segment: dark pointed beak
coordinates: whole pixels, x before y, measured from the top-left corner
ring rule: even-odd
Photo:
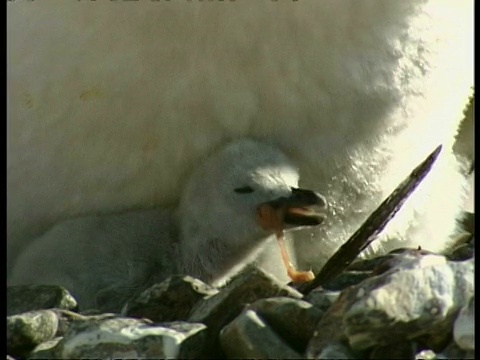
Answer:
[[[268,205],[281,215],[281,221],[285,227],[313,226],[321,224],[325,220],[326,216],[327,203],[325,198],[321,195],[313,191],[296,188],[292,188],[292,192],[290,196],[286,197],[281,197],[277,199],[267,202],[261,205]]]

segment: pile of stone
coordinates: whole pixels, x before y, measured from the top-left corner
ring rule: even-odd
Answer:
[[[304,295],[292,286],[283,285],[256,267],[248,267],[221,289],[215,289],[192,277],[177,275],[151,287],[125,305],[121,314],[101,314],[93,310],[77,312],[77,303],[67,290],[54,286],[31,286],[11,287],[7,288],[7,359],[31,358],[36,359],[61,358],[230,358],[401,359],[427,359],[474,358],[474,236],[469,236],[446,256],[415,249],[403,249],[372,259],[356,261],[339,276],[323,286]]]

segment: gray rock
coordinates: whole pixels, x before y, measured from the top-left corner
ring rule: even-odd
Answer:
[[[372,258],[358,259],[351,263],[347,268],[348,271],[372,271],[382,262],[389,259],[394,257],[396,255],[392,254],[391,254],[379,256]]]
[[[322,351],[314,359],[362,359],[356,356],[352,351],[348,345],[340,342],[333,341],[326,344]]]
[[[410,341],[400,341],[396,342],[392,342],[387,345],[381,345],[376,347],[372,350],[370,354],[369,359],[411,359],[415,357],[416,351],[416,346],[414,342]]]
[[[366,279],[371,276],[371,271],[345,271],[340,274],[330,281],[323,285],[323,288],[333,291],[340,291],[350,286],[355,285]]]
[[[429,332],[419,336],[415,337],[415,341],[419,344],[419,348],[429,349],[437,353],[443,350],[452,340],[452,328],[456,313],[456,312],[448,315],[445,320],[440,322]]]
[[[475,239],[474,235],[468,233],[461,236],[460,240],[457,240],[457,244],[449,251],[445,255],[449,260],[454,261],[462,261],[467,260],[473,258],[475,250],[475,243],[474,239]]]
[[[334,291],[322,289],[316,289],[304,297],[303,300],[310,302],[313,305],[321,310],[321,311],[326,312],[335,301],[336,301],[340,294],[340,291]]]
[[[134,299],[128,302],[125,308],[122,310],[122,314],[130,317],[147,318],[156,322],[179,321],[187,319],[194,304],[204,297],[216,294],[218,291],[205,283],[190,276],[176,275],[169,278],[162,282],[151,287]]]
[[[456,343],[461,349],[466,350],[475,350],[474,331],[474,324],[475,320],[474,315],[474,296],[472,296],[467,305],[462,308],[456,319],[454,323],[453,335]]]
[[[124,318],[113,318],[76,324],[72,324],[69,330],[58,344],[55,350],[56,357],[68,359],[77,358],[137,358],[141,357],[152,358],[196,358],[200,356],[203,349],[205,338],[205,325],[180,322],[154,324],[147,320]]]
[[[92,316],[106,314],[100,310],[91,308],[92,309],[87,309],[78,311],[77,313],[81,315],[88,316]],[[120,314],[116,313],[108,313],[110,314],[114,314],[117,316]]]
[[[295,350],[300,353],[304,353],[308,342],[312,336],[317,323],[321,319],[323,312],[306,301],[285,297],[276,297],[258,300],[247,308],[252,310],[265,322],[288,344]]]
[[[236,318],[231,323],[224,327],[220,334],[220,343],[223,350],[227,357],[232,359],[239,358],[254,358],[277,359],[302,359],[303,356],[286,345],[280,337],[252,310],[245,310]]]
[[[404,269],[391,271],[379,276],[370,279],[357,286],[346,290],[350,303],[344,314],[343,319],[345,330],[353,349],[364,349],[376,345],[385,345],[391,343],[392,339],[411,339],[424,334],[435,332],[435,328],[446,322],[452,321],[451,315],[457,312],[473,294],[473,261],[461,262],[446,262],[443,257],[432,255],[427,255],[412,263],[403,263]]]
[[[317,325],[313,335],[307,346],[306,353],[306,358],[321,359],[325,359],[330,357],[335,358],[353,358],[350,350],[344,345],[349,342],[345,334],[345,330],[342,318],[345,311],[348,307],[349,299],[346,292],[342,292],[334,302],[328,309]],[[343,353],[346,357],[341,357]]]
[[[458,346],[453,340],[446,348],[439,353],[437,355],[437,359],[476,359],[475,354],[473,350],[464,350],[459,347]]]
[[[57,337],[53,339],[42,343],[37,346],[28,356],[29,359],[52,359],[56,358],[55,351],[55,349],[62,337]]]
[[[421,259],[427,255],[437,255],[437,258],[440,262],[445,260],[441,255],[435,254],[427,250],[422,249],[420,248],[402,248],[396,249],[392,251],[387,255],[381,258],[382,259],[372,271],[372,275],[379,275],[384,273],[393,269],[399,270],[402,269],[413,268],[421,266]]]
[[[390,251],[387,255],[393,255],[399,259],[406,258],[418,257],[426,255],[439,255],[427,249],[422,249],[420,246],[415,248],[413,247],[396,248],[396,249]]]
[[[174,357],[188,358],[211,357],[301,358],[305,356],[318,359],[405,358],[423,359],[474,358],[474,336],[473,259],[466,261],[449,261],[444,257],[416,249],[403,249],[355,266],[338,277],[345,277],[358,272],[369,277],[356,285],[352,285],[341,292],[318,288],[300,300],[303,296],[292,288],[279,283],[260,269],[249,267],[218,292],[202,282],[187,276],[174,276],[152,287],[130,301],[124,309],[125,315],[148,318],[157,322],[188,319],[189,323],[184,322],[154,323],[147,319],[124,318],[116,314],[89,313],[81,314],[68,310],[57,309],[45,310],[56,325],[56,331],[45,334],[45,326],[27,326],[31,340],[18,340],[18,329],[26,325],[13,325],[13,316],[7,317],[7,348],[10,356],[37,359],[51,358],[104,357],[130,358],[145,357]],[[16,287],[24,289],[16,294],[36,297],[31,287]],[[15,302],[16,291],[10,293],[10,302]],[[28,323],[30,312],[15,316],[27,316]],[[417,352],[415,344],[425,350]]]
[[[430,350],[423,350],[414,355],[416,356],[413,358],[416,360],[433,360],[438,359],[437,355],[434,351]]]
[[[102,320],[114,318],[118,316],[118,314],[106,313],[102,314],[90,315],[85,315],[70,311],[66,310],[62,310],[54,309],[53,311],[57,314],[58,320],[58,327],[56,335],[59,337],[64,335],[72,324],[76,324]]]
[[[459,246],[455,248],[449,256],[449,260],[456,261],[462,261],[467,260],[473,258],[475,250],[474,251],[474,246],[471,244],[465,244]]]
[[[208,349],[210,356],[222,356],[216,352],[220,349],[218,341],[218,335],[221,329],[231,321],[243,310],[245,306],[254,302],[260,299],[276,296],[288,296],[293,298],[302,299],[302,294],[290,287],[282,285],[277,280],[260,269],[249,266],[236,276],[217,294],[199,301],[194,307],[188,320],[189,322],[202,323],[207,325],[208,339],[209,342]]]
[[[54,308],[72,310],[77,308],[77,302],[67,290],[60,286],[48,285],[28,285],[24,286],[7,286],[7,316],[35,310],[50,309]]]
[[[14,356],[24,356],[38,345],[43,342],[53,339],[57,331],[58,323],[58,319],[55,313],[50,310],[37,310],[7,317],[7,354]]]
[[[453,324],[454,316],[473,294],[473,260],[462,262],[447,262],[445,257],[437,255],[407,254],[406,256],[397,258],[388,270],[382,274],[363,281],[361,284],[345,289],[320,321],[307,348],[307,357],[318,358],[327,345],[333,341],[343,342],[347,339],[352,347],[356,351],[408,340],[423,336],[437,337],[441,335],[439,340],[433,339],[439,344],[445,341]]]

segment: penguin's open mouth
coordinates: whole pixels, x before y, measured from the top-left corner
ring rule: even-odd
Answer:
[[[313,226],[321,224],[325,218],[325,211],[327,207],[326,200],[320,195],[312,191],[294,188],[292,188],[291,196],[283,197],[267,202],[263,203],[258,206],[256,215],[258,224],[264,229],[268,231],[272,231],[276,236],[280,249],[283,263],[287,270],[287,273],[294,283],[301,283],[313,280],[315,277],[312,271],[297,271],[290,261],[288,253],[283,242],[283,230],[286,228],[296,228],[306,226]]]
[[[326,216],[327,203],[324,197],[319,194],[309,190],[300,189],[296,188],[292,188],[292,194],[288,197],[283,197],[264,203],[259,206],[259,211],[268,207],[277,213],[277,220],[280,220],[283,228],[299,227],[304,226],[313,226],[321,224],[325,220]],[[260,225],[265,228],[260,220]]]
[[[323,212],[326,208],[315,206],[309,207],[285,207],[285,215],[283,220],[284,224],[294,226],[313,226],[321,224],[325,219],[327,215]]]

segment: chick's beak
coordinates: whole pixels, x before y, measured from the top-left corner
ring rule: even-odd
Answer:
[[[272,227],[264,222],[265,218],[262,214],[275,212],[277,221],[277,226],[284,228],[290,227],[313,226],[321,224],[325,220],[326,216],[327,202],[323,196],[313,191],[295,188],[292,188],[292,192],[290,196],[286,197],[281,197],[271,201],[261,204],[258,208],[258,219],[261,226],[265,228]]]

